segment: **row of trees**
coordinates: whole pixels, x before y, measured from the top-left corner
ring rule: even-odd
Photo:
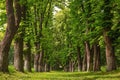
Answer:
[[[40,72],[44,71],[57,70],[61,69],[65,71],[70,71],[72,72],[76,70],[81,71],[100,71],[101,66],[106,65],[107,65],[107,71],[109,71],[116,70],[119,65],[119,50],[120,38],[119,34],[120,34],[119,20],[120,14],[119,16],[120,3],[116,0],[112,1],[108,0],[100,0],[102,1],[96,0],[57,0],[59,1],[53,0],[25,0],[27,1],[21,0],[7,0],[4,2],[0,3],[2,5],[0,11],[1,20],[0,25],[0,31],[1,31],[0,35],[2,35],[4,31],[4,28],[6,21],[5,13],[7,15],[7,25],[4,37],[1,41],[0,46],[0,71],[4,72],[8,72],[8,68],[9,62],[14,64],[15,69],[18,71],[24,72],[24,69],[31,72],[31,68],[34,67],[35,71]],[[11,58],[15,57],[14,58],[14,62],[13,60],[9,60],[9,53]],[[6,12],[5,12],[5,8],[3,6],[5,2],[6,4]],[[13,55],[14,52],[14,57]]]

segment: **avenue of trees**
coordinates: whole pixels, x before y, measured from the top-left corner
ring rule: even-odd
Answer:
[[[67,72],[80,71],[100,71],[102,66],[105,66],[107,71],[117,70],[120,66],[120,10],[120,0],[0,0],[0,72],[9,72],[8,67],[9,65],[13,65],[16,70],[22,72],[27,71],[31,72],[33,67],[36,72],[48,72],[52,70],[62,70]]]

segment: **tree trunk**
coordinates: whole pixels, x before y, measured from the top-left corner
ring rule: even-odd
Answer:
[[[37,73],[38,71],[38,66],[39,54],[35,54],[34,59],[34,69]]]
[[[73,61],[69,60],[69,72],[72,72],[72,62]]]
[[[94,44],[94,53],[93,66],[93,71],[100,71],[100,46],[96,44]]]
[[[23,54],[22,56],[23,52],[23,38],[21,38],[22,36],[22,34],[18,35],[19,38],[16,38],[14,46],[14,51],[15,49],[14,56],[14,65],[16,70],[24,72],[23,71]],[[21,7],[19,3],[19,0],[14,0],[16,10],[15,19],[15,23],[16,27],[19,27],[19,25],[21,21]]]
[[[76,62],[72,61],[72,66],[71,64],[72,70],[73,73],[74,71],[74,69],[75,63]]]
[[[69,72],[69,58],[66,59],[66,64],[64,66],[64,70],[65,72]]]
[[[29,39],[26,45],[27,49],[25,53],[24,52],[25,57],[24,64],[24,69],[30,72],[31,72],[31,48],[30,41]]]
[[[47,70],[45,71],[50,72],[50,64],[47,64]]]
[[[87,60],[86,53],[86,49],[85,51],[82,64],[82,71],[86,71],[87,69]]]
[[[112,44],[112,41],[108,35],[107,34],[108,31],[104,30],[104,34],[103,32],[105,44],[106,50],[106,55],[107,67],[107,71],[117,70],[116,69],[115,57],[114,48]]]
[[[85,45],[86,54],[87,62],[87,71],[91,71],[92,68],[90,67],[92,67],[91,64],[92,66],[91,61],[91,55],[90,46],[88,42],[86,40]]]
[[[4,38],[3,39],[0,44],[0,71],[4,72],[8,72],[8,54],[12,40],[13,39],[16,32],[18,28],[19,27],[16,27],[15,23],[15,19],[13,5],[13,0],[6,0],[6,5],[7,19],[7,26]],[[16,10],[19,8],[15,8]]]
[[[114,48],[112,44],[113,40],[112,42],[111,36],[108,35],[108,32],[111,30],[112,24],[113,26],[112,21],[113,13],[111,13],[112,9],[111,2],[111,0],[104,0],[104,5],[103,6],[104,10],[104,14],[103,17],[104,15],[103,19],[104,23],[102,24],[103,28],[103,33],[104,39],[106,50],[106,57],[107,67],[107,71],[117,70],[116,69],[115,57]]]
[[[16,70],[19,71],[23,72],[24,71],[23,64],[23,39],[21,38],[16,38],[14,45],[14,65]],[[22,36],[21,35],[21,37],[22,37]]]
[[[70,60],[69,63],[69,72],[74,72],[74,68],[75,62]]]
[[[43,61],[44,53],[43,48],[42,50],[39,56],[40,56],[39,58],[38,65],[39,63],[38,67],[38,71],[40,72],[43,72],[44,70]]]
[[[47,66],[48,66],[46,62],[44,65],[44,72],[47,72]]]
[[[77,52],[78,64],[78,71],[82,71],[82,61],[80,51],[80,47],[77,47]]]

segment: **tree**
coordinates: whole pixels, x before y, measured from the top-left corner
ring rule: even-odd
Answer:
[[[19,6],[21,5],[18,4],[18,0],[15,0],[15,4],[16,16],[14,16],[14,15],[13,0],[6,0],[6,5],[7,19],[7,26],[5,34],[3,39],[0,44],[0,71],[4,72],[8,72],[8,55],[10,54],[8,54],[12,40],[13,40],[14,36],[15,35],[18,28],[17,25],[19,25],[19,21],[20,13],[19,9],[20,11]]]
[[[51,18],[52,6],[52,2],[54,1],[50,0],[44,0],[46,1],[35,2],[38,4],[34,5],[34,13],[35,17],[34,20],[35,18],[34,23],[34,34],[35,36],[34,41],[36,53],[34,57],[34,67],[37,72],[40,71],[38,72],[44,71],[44,59],[43,61],[44,57],[44,46],[42,44],[43,41],[42,40],[44,37],[43,30],[44,32],[44,27],[48,27],[49,21],[50,16]],[[42,6],[39,6],[40,5]]]
[[[23,56],[24,42],[25,28],[26,27],[25,24],[26,26],[25,20],[26,22],[26,18],[27,14],[26,16],[27,10],[27,2],[26,2],[20,6],[20,15],[21,13],[19,20],[20,18],[19,22],[22,22],[23,20],[23,24],[22,25],[18,25],[18,27],[21,26],[18,31],[15,37],[14,46],[14,65],[16,70],[19,71],[24,72],[24,67],[23,69],[24,64],[23,60]]]
[[[112,25],[111,19],[112,19],[113,14],[111,13],[112,7],[110,6],[111,2],[110,0],[104,0],[104,5],[103,3],[104,8],[103,6],[104,13],[102,14],[104,14],[103,19],[104,21],[102,25],[103,27],[103,34],[105,43],[106,51],[106,55],[107,67],[107,71],[117,70],[116,69],[115,56],[114,48],[113,44],[112,37],[109,36],[108,33],[111,29]]]

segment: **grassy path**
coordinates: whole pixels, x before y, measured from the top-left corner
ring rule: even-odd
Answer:
[[[9,73],[11,74],[6,74],[0,73],[0,80],[120,80],[120,71],[113,71],[111,72],[95,72],[97,73],[89,72],[70,72],[72,73],[68,72],[51,72],[47,73],[49,72],[37,73],[38,72],[29,73],[25,72],[27,73],[13,72]]]

